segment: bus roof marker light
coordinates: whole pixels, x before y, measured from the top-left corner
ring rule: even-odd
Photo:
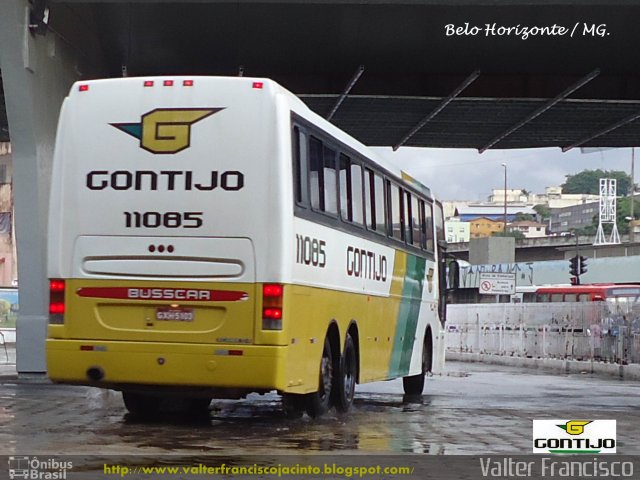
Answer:
[[[172,80],[164,80],[163,82],[163,86],[172,86],[174,85],[174,81]]]
[[[89,90],[89,85],[87,84],[81,84],[78,89],[80,92],[84,92]]]
[[[252,87],[254,89],[263,89],[264,83],[262,82],[253,82]]]
[[[184,80],[183,82],[183,86],[190,87],[194,86],[194,81],[192,80]]]
[[[154,81],[149,80],[145,80],[143,84],[144,87],[153,87],[154,85]]]

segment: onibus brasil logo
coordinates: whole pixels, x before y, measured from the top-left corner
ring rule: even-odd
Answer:
[[[191,126],[196,123],[224,109],[225,108],[160,108],[152,110],[142,115],[140,123],[110,123],[114,127],[140,140],[140,148],[155,154],[173,154],[189,148],[191,137]]]
[[[8,461],[9,480],[21,479],[26,480],[67,480],[67,471],[72,469],[73,465],[71,461],[65,461],[54,458],[48,458],[24,456],[9,456]]]
[[[616,453],[616,420],[533,420],[533,453],[572,454],[591,454]]]

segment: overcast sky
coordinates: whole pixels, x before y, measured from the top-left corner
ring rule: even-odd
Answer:
[[[402,147],[394,153],[389,147],[375,149],[386,158],[429,187],[437,198],[444,200],[486,200],[493,188],[502,189],[504,184],[504,170],[501,164],[507,164],[507,188],[518,188],[525,189],[533,193],[544,193],[545,187],[564,184],[566,174],[574,174],[586,169],[623,170],[630,174],[631,162],[631,148],[613,149],[595,153],[583,154],[577,148],[564,153],[558,148],[503,150],[491,150],[481,154],[471,149],[439,149]]]

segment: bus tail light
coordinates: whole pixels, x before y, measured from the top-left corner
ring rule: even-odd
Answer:
[[[283,297],[284,289],[283,285],[277,284],[263,284],[263,300],[262,329],[265,330],[282,330],[283,304]]]
[[[50,283],[49,287],[50,292],[49,313],[49,324],[64,324],[65,302],[65,281],[60,279],[50,279]]]

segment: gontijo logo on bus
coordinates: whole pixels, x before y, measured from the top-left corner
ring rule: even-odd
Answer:
[[[191,126],[197,122],[206,118],[223,109],[223,108],[157,108],[142,115],[140,123],[110,123],[114,127],[140,140],[140,148],[155,154],[173,154],[186,149],[190,146]]]
[[[616,420],[533,420],[533,453],[581,454],[610,453],[616,453]]]

